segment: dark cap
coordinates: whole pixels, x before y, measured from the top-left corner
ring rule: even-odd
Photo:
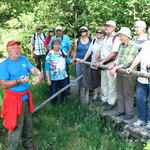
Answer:
[[[54,28],[50,28],[49,31],[50,32],[54,32],[55,31]]]

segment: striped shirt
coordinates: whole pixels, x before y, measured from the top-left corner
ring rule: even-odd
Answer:
[[[45,39],[44,34],[46,33],[40,33],[42,34],[41,38],[36,32],[32,37],[31,40],[31,44],[34,44],[34,54],[37,55],[45,55],[46,53],[44,49],[44,43]],[[35,34],[35,38],[34,36]]]

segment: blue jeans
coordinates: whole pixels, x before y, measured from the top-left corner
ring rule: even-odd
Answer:
[[[59,86],[59,90],[63,88],[67,85],[68,85],[68,78],[66,78],[62,80],[52,81],[51,80],[52,85],[50,87],[51,96],[55,94],[57,91]],[[68,93],[68,89],[64,90],[61,94],[61,100],[60,98],[62,104],[65,97],[66,97]],[[52,105],[56,105],[57,100],[57,96],[51,100]]]
[[[150,116],[149,117],[147,113],[148,112],[147,109],[147,100],[149,93],[149,84],[142,84],[139,82],[137,83],[136,96],[136,102],[138,114],[137,115],[138,119],[143,120],[141,121],[147,122],[147,118],[150,122]],[[150,108],[149,110],[149,115],[150,115]]]

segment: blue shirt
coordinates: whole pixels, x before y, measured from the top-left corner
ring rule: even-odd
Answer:
[[[15,61],[8,58],[7,58],[3,61],[0,63],[0,79],[9,80],[14,80],[19,79],[20,76],[28,76],[28,71],[29,71],[34,67],[27,58],[23,56],[19,56],[19,59]],[[21,83],[17,84],[14,86],[7,88],[17,92],[23,92],[27,90],[28,88],[29,90],[29,82],[25,82],[27,83]],[[28,99],[28,94],[26,94],[22,96],[22,101],[25,101],[23,100]]]
[[[67,35],[63,35],[63,39],[62,37],[60,38],[59,38],[61,42],[60,49],[63,49],[67,54],[68,52],[68,46],[70,46],[72,44],[70,39]],[[52,49],[52,42],[54,38],[57,38],[57,35],[56,35],[54,36],[53,36],[49,44],[49,45]]]
[[[49,73],[50,79],[54,81],[66,79],[64,78],[68,77],[68,75],[66,71],[66,61],[69,66],[71,60],[65,52],[63,50],[65,57],[63,57],[62,53],[56,54],[52,51],[51,51],[47,54],[45,64],[45,71],[49,71]]]
[[[81,39],[78,44],[77,51],[77,53],[76,58],[83,59],[85,56],[88,50],[90,45],[90,41],[89,40],[87,44],[82,44],[81,41]],[[87,59],[86,61],[89,61],[90,63],[91,59],[91,54]]]

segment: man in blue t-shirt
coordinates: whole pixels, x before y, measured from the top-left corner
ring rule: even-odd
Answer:
[[[32,112],[34,111],[32,99],[31,92],[29,89],[29,78],[28,73],[29,71],[35,75],[35,79],[33,80],[32,84],[37,85],[41,82],[42,78],[41,72],[31,64],[29,60],[25,57],[24,56],[20,56],[20,47],[21,43],[13,40],[8,42],[7,47],[7,51],[9,55],[10,56],[0,63],[0,81],[1,87],[5,89],[5,93],[3,101],[1,116],[4,120],[3,124],[6,128],[10,130],[9,134],[8,135],[8,149],[15,150],[13,149],[18,149],[18,146],[20,141],[20,137],[22,136],[23,142],[24,147],[28,149],[33,149],[32,142],[33,133],[32,135],[33,128],[32,123]]]
[[[66,35],[63,34],[63,30],[62,26],[57,26],[55,30],[56,31],[56,35],[52,37],[52,38],[49,44],[49,52],[52,48],[52,42],[54,38],[59,38],[61,42],[60,49],[62,49],[66,52],[69,57],[70,57],[72,50],[72,44],[70,38]],[[69,72],[69,67],[67,67],[68,69],[67,68],[68,80],[68,85],[70,83],[69,74],[68,70]],[[72,94],[70,92],[70,88],[68,88],[68,95]]]

